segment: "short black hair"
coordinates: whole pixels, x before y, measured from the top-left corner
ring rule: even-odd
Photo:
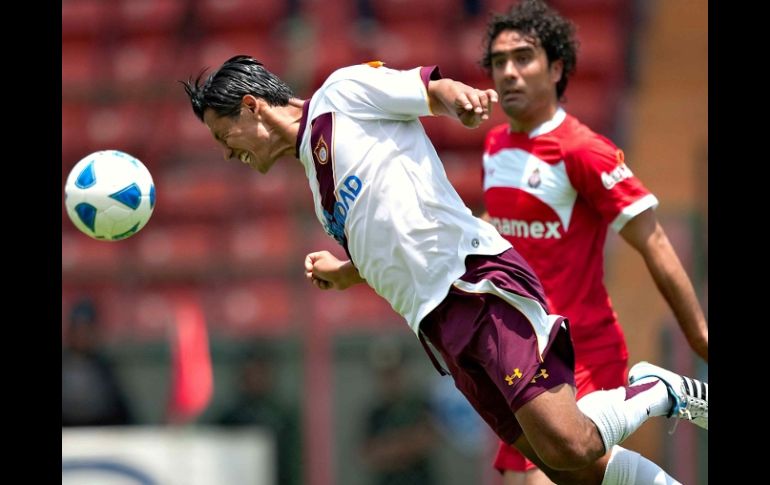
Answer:
[[[524,0],[510,9],[507,14],[494,14],[488,23],[485,41],[485,52],[481,64],[484,69],[489,73],[491,69],[491,45],[500,33],[507,30],[514,30],[526,35],[533,36],[546,52],[549,64],[556,60],[562,60],[563,64],[562,76],[556,86],[557,98],[561,99],[566,89],[569,76],[575,71],[577,59],[576,53],[578,44],[575,35],[575,27],[573,23],[548,6],[541,0]]]
[[[186,81],[181,81],[190,100],[194,112],[199,119],[203,121],[204,112],[209,108],[213,109],[218,116],[235,116],[239,113],[243,96],[250,95],[263,99],[271,106],[286,106],[294,95],[290,87],[276,75],[264,68],[263,64],[252,57],[245,55],[238,55],[229,59],[216,71],[207,77],[205,81],[201,83],[206,68],[195,79],[191,77]]]

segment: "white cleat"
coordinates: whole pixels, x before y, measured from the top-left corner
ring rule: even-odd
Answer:
[[[647,378],[657,378],[666,384],[669,394],[674,399],[674,405],[668,417],[674,417],[691,421],[700,427],[708,430],[708,384],[673,372],[644,361],[636,364],[629,370],[629,383],[633,384]]]

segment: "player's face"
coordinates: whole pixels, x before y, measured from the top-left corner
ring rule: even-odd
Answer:
[[[272,143],[271,134],[264,123],[260,122],[255,113],[247,107],[242,107],[240,115],[235,117],[219,116],[211,109],[207,109],[204,113],[204,122],[209,128],[213,136],[223,146],[223,155],[226,160],[237,159],[262,173],[266,173],[279,157],[270,155]]]
[[[528,121],[550,116],[557,103],[555,85],[561,77],[562,61],[556,61],[549,66],[546,52],[533,37],[523,36],[519,31],[505,30],[495,38],[490,47],[492,77],[499,96],[501,108],[511,118],[515,120]]]

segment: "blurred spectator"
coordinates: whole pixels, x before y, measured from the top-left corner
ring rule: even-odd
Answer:
[[[379,387],[379,399],[368,412],[362,454],[365,466],[372,472],[373,482],[377,485],[429,485],[437,483],[430,465],[430,455],[437,442],[438,437],[433,425],[429,403],[427,396],[405,386],[403,356],[400,348],[391,342],[379,342],[372,349],[372,364],[376,375],[375,379]]]
[[[300,436],[298,411],[275,398],[273,382],[274,370],[270,357],[264,351],[250,355],[241,367],[238,385],[238,394],[232,406],[226,410],[216,421],[217,424],[228,426],[258,426],[266,428],[274,434],[276,441],[277,460],[276,464],[278,483],[282,485],[297,485],[301,483],[302,473],[302,449]]]
[[[86,298],[75,304],[71,312],[65,344],[62,349],[62,426],[91,426],[124,425],[133,423],[127,402],[112,364],[101,351],[99,340],[99,326],[96,310],[92,301]]]

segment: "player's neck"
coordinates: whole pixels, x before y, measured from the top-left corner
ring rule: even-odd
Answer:
[[[516,117],[508,117],[509,126],[510,132],[521,133],[529,133],[544,123],[552,119],[560,106],[554,103],[532,113],[528,113],[522,116]]]
[[[281,152],[286,152],[284,155],[293,156],[295,152],[295,147],[302,118],[304,101],[297,98],[291,98],[287,106],[273,107],[263,113],[264,118],[274,131],[278,133],[285,142],[287,146]]]

